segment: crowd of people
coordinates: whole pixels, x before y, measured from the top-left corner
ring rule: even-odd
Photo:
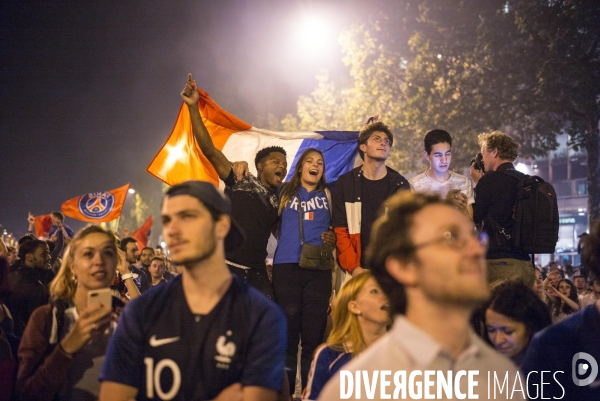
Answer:
[[[500,131],[479,135],[483,167],[472,163],[469,177],[451,171],[452,136],[439,128],[425,134],[423,155],[430,168],[409,180],[385,164],[395,137],[382,121],[369,122],[359,133],[357,145],[362,164],[330,184],[325,181],[326,160],[318,149],[306,149],[297,160],[290,181],[283,183],[287,173],[286,150],[276,146],[261,149],[255,157],[256,176],[249,172],[246,161],[230,161],[214,146],[197,108],[199,95],[190,74],[181,96],[188,107],[196,141],[225,184],[225,195],[208,182],[190,181],[169,187],[161,203],[162,234],[168,248],[139,247],[136,239],[92,225],[74,233],[65,223],[61,212],[52,212],[52,229],[47,240],[34,237],[32,215],[29,230],[13,248],[0,243],[0,398],[20,400],[149,400],[289,400],[300,394],[306,400],[341,400],[342,371],[383,372],[441,371],[451,373],[476,370],[504,377],[546,370],[561,371],[565,374],[546,389],[545,396],[567,399],[598,399],[600,386],[574,384],[575,368],[570,359],[579,352],[600,359],[600,221],[582,241],[582,269],[560,268],[554,261],[543,269],[534,265],[531,256],[501,237],[511,231],[518,179],[513,163],[518,154],[518,143]],[[532,399],[535,383],[526,382],[520,392],[502,394],[498,399]],[[495,376],[481,374],[474,393],[485,399]],[[271,277],[266,269],[267,243],[272,232],[277,239]],[[361,399],[358,378],[354,394],[351,387],[343,399]],[[468,378],[457,378],[454,385],[465,391]]]

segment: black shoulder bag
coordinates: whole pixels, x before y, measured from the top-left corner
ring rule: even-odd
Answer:
[[[299,212],[298,210],[301,247],[301,253],[299,265],[300,267],[311,270],[320,270],[324,271],[331,270],[334,266],[333,247],[327,244],[317,245],[308,244],[304,242],[303,225],[303,217],[302,219],[303,212],[301,198],[298,195]]]

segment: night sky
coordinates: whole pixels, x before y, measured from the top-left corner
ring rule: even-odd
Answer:
[[[59,209],[63,201],[88,192],[108,190],[129,183],[143,193],[160,191],[160,182],[144,171],[169,134],[181,104],[180,92],[190,71],[199,86],[206,90],[222,107],[251,124],[260,126],[269,112],[281,119],[286,113],[295,113],[298,95],[308,95],[316,85],[315,75],[325,67],[333,76],[346,73],[337,39],[341,31],[385,9],[387,2],[333,0],[323,1],[228,0],[173,2],[157,1],[44,1],[2,0],[0,8],[0,225],[20,237],[27,229],[27,212],[38,215]],[[297,37],[306,16],[319,17],[330,29],[321,36],[318,46],[304,45]],[[67,217],[67,223],[76,229],[85,225]]]

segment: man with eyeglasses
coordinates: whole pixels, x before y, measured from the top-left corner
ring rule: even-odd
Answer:
[[[486,255],[487,236],[478,233],[469,217],[458,210],[449,202],[440,200],[439,195],[402,191],[388,200],[386,213],[374,223],[371,241],[367,250],[366,263],[388,298],[394,322],[390,331],[346,365],[328,382],[318,400],[359,399],[368,394],[377,372],[376,390],[369,395],[369,399],[455,399],[467,398],[524,400],[523,391],[513,391],[513,385],[519,378],[517,369],[511,361],[498,353],[473,332],[469,323],[472,312],[489,298],[490,292],[486,279]],[[507,378],[509,385],[500,390],[494,389],[495,377],[502,383]],[[450,386],[441,386],[442,374],[444,383],[450,382]],[[523,389],[525,385],[517,382],[515,387]],[[495,395],[488,397],[488,388]],[[354,385],[348,386],[351,377]],[[365,385],[365,376],[370,381]]]
[[[386,199],[400,189],[411,189],[407,179],[385,164],[393,142],[393,135],[389,127],[381,122],[374,122],[365,126],[359,133],[358,142],[358,148],[359,154],[363,160],[363,164],[338,178],[333,195],[333,224],[337,239],[336,243],[338,262],[343,269],[352,275],[362,272],[364,264],[364,251],[369,243],[371,227]]]

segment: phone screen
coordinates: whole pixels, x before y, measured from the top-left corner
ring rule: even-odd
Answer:
[[[88,292],[88,306],[96,304],[99,304],[103,305],[103,308],[112,308],[112,296],[110,288],[104,288],[106,289],[92,290]]]

